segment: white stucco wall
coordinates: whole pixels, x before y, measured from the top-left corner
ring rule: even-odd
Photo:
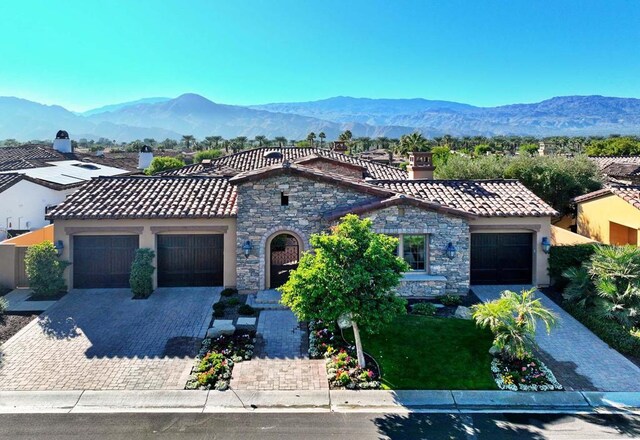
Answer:
[[[39,229],[49,224],[49,220],[45,220],[45,210],[46,206],[60,204],[67,196],[78,188],[73,188],[60,191],[55,190],[27,181],[23,180],[0,193],[0,229]],[[11,228],[8,227],[11,222]]]

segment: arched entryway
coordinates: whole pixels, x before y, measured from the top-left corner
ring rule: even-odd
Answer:
[[[267,287],[273,289],[279,287],[285,283],[288,279],[291,271],[297,269],[300,256],[301,244],[299,238],[290,233],[279,233],[271,238],[267,243],[267,270]]]

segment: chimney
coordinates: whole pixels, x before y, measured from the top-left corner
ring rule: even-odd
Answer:
[[[428,179],[433,179],[433,172],[435,168],[433,164],[431,152],[411,152],[409,155],[409,165],[406,167],[409,175],[409,179],[413,180]]]
[[[347,151],[346,141],[334,141],[332,144],[332,150],[339,153],[343,153]]]
[[[211,168],[213,164],[211,159],[203,159],[201,162],[202,167],[205,168]]]
[[[153,153],[151,147],[145,144],[140,150],[138,159],[138,169],[146,169],[150,166],[153,159]]]
[[[67,131],[63,130],[59,130],[56,135],[56,137],[53,143],[53,149],[61,153],[73,153],[73,149],[69,135]]]

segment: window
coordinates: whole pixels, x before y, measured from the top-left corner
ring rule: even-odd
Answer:
[[[426,271],[426,235],[403,235],[403,258],[409,265],[412,271]]]
[[[398,235],[390,235],[398,239],[398,245],[396,249],[395,254],[402,257],[409,265],[411,271],[428,272],[428,235],[422,234],[402,234]]]
[[[288,206],[289,202],[289,196],[287,195],[283,192],[281,192],[281,206]]]

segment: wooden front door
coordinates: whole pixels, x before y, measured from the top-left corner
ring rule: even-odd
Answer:
[[[298,267],[299,257],[300,252],[298,240],[293,235],[287,234],[280,234],[272,239],[270,246],[270,288],[276,288],[281,286],[288,280],[290,272],[294,270]]]

